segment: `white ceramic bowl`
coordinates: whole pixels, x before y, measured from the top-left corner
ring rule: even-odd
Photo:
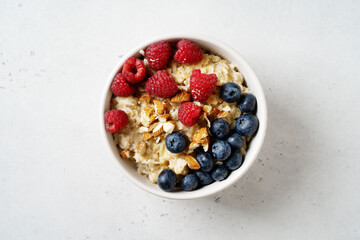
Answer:
[[[107,80],[105,85],[105,89],[101,100],[100,123],[101,133],[105,142],[106,148],[109,150],[111,157],[118,161],[122,172],[136,185],[146,191],[159,196],[171,199],[192,199],[207,196],[218,192],[232,185],[245,174],[255,161],[264,141],[267,125],[267,110],[265,97],[260,83],[254,72],[246,61],[233,49],[221,42],[212,38],[200,35],[188,34],[162,36],[145,42],[141,44],[124,56],[117,64]],[[160,189],[157,184],[151,183],[146,177],[139,174],[134,166],[127,160],[121,158],[117,149],[113,141],[112,135],[105,130],[104,125],[104,112],[109,110],[112,93],[110,89],[111,82],[125,61],[130,57],[140,57],[139,50],[143,50],[152,43],[161,40],[175,40],[177,39],[188,39],[196,43],[200,46],[220,56],[236,66],[243,75],[248,86],[257,99],[257,116],[259,120],[259,128],[254,138],[252,139],[242,165],[239,169],[232,171],[228,178],[220,182],[215,182],[209,185],[194,191],[188,192],[184,191],[174,192],[166,192]]]

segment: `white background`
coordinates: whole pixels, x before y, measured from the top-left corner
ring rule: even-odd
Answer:
[[[354,1],[156,1],[48,1],[0,0],[0,239],[240,239],[360,239],[360,168],[359,123],[360,83],[359,72],[360,50],[360,1]],[[250,62],[261,81],[268,101],[269,125],[267,136],[259,158],[248,173],[232,187],[214,196],[188,201],[171,201],[145,193],[122,176],[118,164],[105,150],[99,130],[99,104],[105,82],[114,65],[126,52],[145,40],[163,34],[186,32],[201,33],[221,40],[234,48]]]

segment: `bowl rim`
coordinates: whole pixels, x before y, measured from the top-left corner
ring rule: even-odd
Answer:
[[[111,155],[118,161],[122,173],[134,184],[145,191],[164,198],[183,200],[199,198],[215,194],[229,187],[237,181],[248,171],[255,161],[262,147],[266,134],[268,117],[267,116],[267,106],[264,92],[260,82],[254,71],[245,59],[235,50],[226,44],[216,39],[200,34],[168,34],[166,35],[161,35],[150,39],[138,45],[122,57],[114,67],[105,83],[105,87],[101,96],[100,109],[100,129],[102,138],[105,143],[107,151],[111,152]],[[162,40],[170,40],[174,39],[187,39],[206,42],[228,52],[231,52],[248,72],[251,76],[251,80],[257,87],[257,103],[263,107],[261,108],[263,117],[255,138],[259,138],[257,148],[254,150],[253,159],[246,160],[251,163],[241,167],[242,171],[236,178],[223,180],[218,188],[208,191],[175,192],[165,192],[160,189],[156,190],[153,188],[147,186],[126,170],[119,161],[119,159],[123,160],[118,153],[116,154],[110,145],[109,138],[110,133],[107,132],[104,127],[104,114],[106,111],[106,105],[111,83],[114,77],[119,71],[121,67],[128,58],[138,54],[140,50],[144,49],[152,43]]]

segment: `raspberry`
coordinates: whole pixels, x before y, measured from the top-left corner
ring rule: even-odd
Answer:
[[[171,47],[169,43],[164,40],[152,44],[147,47],[146,50],[146,57],[148,60],[150,67],[154,69],[155,70],[160,70],[165,68],[167,64],[171,54]]]
[[[199,119],[201,110],[199,106],[191,102],[186,102],[182,104],[181,105],[178,110],[178,118],[180,122],[187,126],[191,126],[194,125],[197,121]]]
[[[192,96],[195,101],[198,101],[202,103],[204,102],[208,99],[215,89],[217,84],[217,75],[215,74],[202,74],[200,69],[194,69],[190,78],[190,87]]]
[[[196,63],[201,61],[203,56],[200,48],[189,40],[182,40],[177,43],[177,49],[179,49],[175,52],[174,59],[178,62],[183,63],[187,63],[191,64]]]
[[[112,82],[111,87],[110,87],[113,93],[117,96],[124,97],[132,95],[135,93],[136,89],[133,85],[132,87],[128,82],[127,83],[124,77],[120,72],[119,74],[117,74]]]
[[[143,63],[140,59],[130,58],[125,61],[122,72],[127,82],[132,83],[137,83],[141,82],[144,78],[145,77],[146,71],[145,67]]]
[[[111,110],[105,113],[105,126],[106,130],[112,133],[115,133],[120,131],[125,128],[128,122],[128,117],[126,113],[124,111],[115,109],[113,110]]]
[[[145,88],[146,92],[153,95],[157,97],[165,98],[166,97],[170,97],[176,94],[178,90],[178,88],[172,77],[171,77],[167,71],[163,70],[157,72],[151,77],[146,81]]]

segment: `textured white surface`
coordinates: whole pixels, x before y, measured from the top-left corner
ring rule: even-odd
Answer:
[[[0,13],[0,239],[179,239],[194,238],[218,239],[226,237],[231,239],[360,239],[360,193],[359,104],[360,79],[358,71],[360,58],[360,3],[356,1],[263,1],[259,2],[181,1],[143,2],[135,1],[47,1],[1,0]],[[130,49],[147,39],[162,34],[176,32],[195,32],[209,35],[225,42],[237,50],[247,59],[259,76],[267,96],[269,115],[268,135],[258,161],[246,175],[232,187],[214,196],[198,200],[184,201],[170,201],[147,194],[133,185],[120,174],[117,162],[110,159],[99,137],[99,101],[105,80],[117,60]]]

